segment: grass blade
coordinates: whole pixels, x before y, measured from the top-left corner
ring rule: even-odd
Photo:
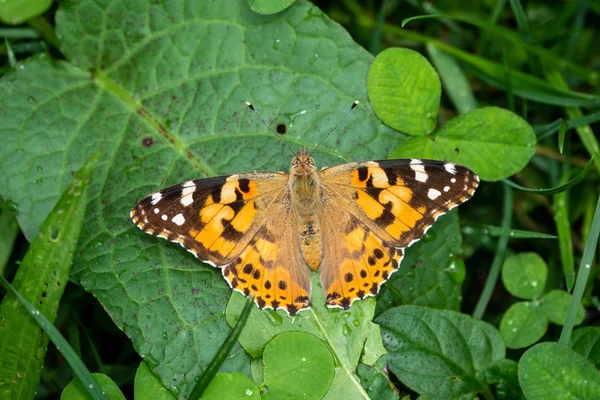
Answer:
[[[565,323],[561,332],[559,343],[566,345],[570,345],[570,340],[578,308],[581,303],[590,273],[592,263],[600,235],[600,196],[597,203],[591,228],[586,243],[578,272],[571,302]]]
[[[46,321],[51,325],[55,319],[71,268],[73,257],[83,222],[87,203],[87,195],[95,165],[101,154],[100,150],[92,156],[85,165],[76,174],[73,180],[43,224],[41,229],[29,248],[18,270],[13,282],[14,290],[19,296],[7,295],[0,306],[0,318],[3,322],[0,326],[0,353],[3,357],[0,367],[0,382],[5,382],[0,387],[0,398],[33,398],[36,391],[49,338],[41,332],[37,323],[30,318],[27,312],[20,304],[20,296],[37,306],[36,315],[43,314]]]
[[[0,236],[0,275],[3,274],[12,252],[15,241],[19,232],[19,229],[16,216],[6,202],[0,197],[0,232],[3,232]]]
[[[538,232],[527,231],[515,229],[505,229],[501,227],[489,225],[467,225],[463,227],[463,233],[469,235],[477,234],[475,235],[503,236],[507,236],[513,239],[557,239],[558,237],[554,235],[551,235]]]
[[[473,317],[480,320],[483,316],[491,297],[501,271],[502,264],[504,260],[508,241],[508,235],[502,235],[498,240],[494,259],[484,286],[484,288],[473,313]],[[503,208],[503,214],[501,228],[507,232],[510,228],[512,222],[513,200],[513,195],[512,188],[508,185],[503,185],[504,189]]]
[[[207,368],[202,375],[193,389],[189,397],[190,400],[198,400],[202,394],[215,376],[237,342],[239,337],[242,332],[252,309],[254,302],[252,298],[249,298],[244,307],[234,328],[225,341]]]
[[[21,302],[28,312],[47,335],[64,357],[71,367],[73,371],[87,390],[93,400],[108,400],[108,399],[95,379],[73,349],[66,340],[48,319],[18,292],[4,277],[0,275],[0,283]],[[31,398],[34,396],[26,397],[20,396],[19,398]],[[9,398],[15,399],[14,396]]]
[[[519,190],[529,192],[534,194],[543,195],[554,195],[560,193],[569,189],[583,180],[589,170],[594,162],[594,157],[588,163],[584,169],[574,178],[570,181],[552,188],[542,189],[532,189],[524,187],[513,182],[507,179],[502,181],[505,183]]]

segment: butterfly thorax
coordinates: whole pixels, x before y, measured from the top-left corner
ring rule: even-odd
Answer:
[[[291,205],[295,208],[298,219],[297,224],[300,249],[304,261],[311,269],[316,270],[319,266],[323,253],[321,223],[320,216],[321,212],[320,193],[320,185],[319,176],[313,158],[308,155],[305,149],[300,149],[297,156],[292,160],[289,179]]]

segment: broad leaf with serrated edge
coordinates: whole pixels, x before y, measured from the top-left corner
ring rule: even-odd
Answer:
[[[387,311],[376,318],[375,322],[381,326],[383,342],[388,352],[388,368],[410,389],[435,398],[458,398],[488,390],[487,384],[478,374],[494,362],[505,358],[505,347],[498,331],[490,324],[450,310],[442,310],[419,306],[400,306]]]

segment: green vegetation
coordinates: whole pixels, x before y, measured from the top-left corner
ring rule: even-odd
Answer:
[[[340,1],[271,0],[181,1],[7,0],[0,3],[0,224],[0,398],[21,399],[150,399],[410,399],[425,398],[495,399],[600,398],[600,266],[596,252],[600,231],[599,69],[600,7],[597,2],[446,1],[436,6],[422,0]],[[356,99],[361,103],[313,153],[319,167],[355,161],[395,158],[432,158],[455,162],[473,169],[482,181],[472,200],[438,219],[422,240],[407,249],[400,268],[374,297],[355,302],[349,310],[327,309],[317,274],[313,274],[312,308],[290,319],[283,311],[260,310],[228,286],[220,271],[199,261],[178,246],[142,233],[129,219],[129,210],[141,197],[169,185],[192,179],[241,172],[286,170],[290,153],[244,105],[249,100],[290,147],[313,149],[340,120]]]

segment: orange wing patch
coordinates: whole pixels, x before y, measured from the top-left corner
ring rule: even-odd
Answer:
[[[341,244],[345,247],[346,258],[342,259],[332,281],[325,286],[327,306],[348,309],[353,301],[377,294],[382,284],[397,270],[403,254],[402,249],[397,249],[387,246],[375,235],[360,225],[356,225],[349,233],[345,235]]]
[[[310,285],[309,280],[305,279],[307,273],[301,275],[300,270],[289,268],[292,263],[285,255],[288,244],[280,243],[268,234],[267,228],[262,228],[233,263],[223,268],[223,275],[229,283],[231,287],[248,297],[253,297],[259,308],[284,309],[291,315],[295,315],[299,311],[310,307]],[[298,268],[305,268],[304,266],[297,264]]]

